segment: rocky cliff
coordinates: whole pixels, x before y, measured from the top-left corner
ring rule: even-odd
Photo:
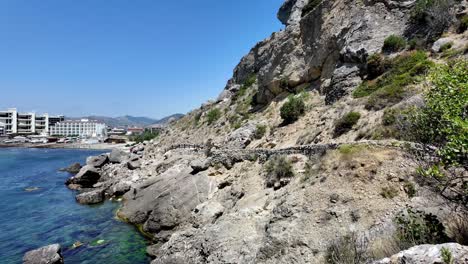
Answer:
[[[147,252],[155,258],[153,263],[325,263],[358,263],[390,256],[411,245],[401,243],[397,223],[406,223],[406,218],[431,219],[431,227],[446,228],[445,222],[461,211],[445,203],[445,199],[423,184],[415,173],[420,165],[417,153],[435,157],[438,148],[407,141],[396,135],[398,127],[391,127],[387,112],[423,104],[421,81],[427,73],[427,67],[450,57],[466,60],[467,33],[458,31],[459,19],[465,15],[466,1],[456,1],[445,9],[450,23],[444,28],[446,41],[452,43],[450,54],[425,51],[409,51],[405,46],[387,53],[385,45],[391,35],[416,42],[422,50],[429,48],[442,32],[430,25],[438,17],[426,15],[423,22],[415,19],[415,8],[419,8],[420,1],[387,0],[363,1],[340,0],[328,1],[286,0],[277,15],[286,28],[259,43],[244,57],[234,71],[234,75],[216,101],[208,102],[172,124],[158,139],[133,146],[126,151],[114,151],[106,156],[90,158],[78,174],[68,181],[69,186],[84,191],[76,199],[83,203],[97,203],[107,198],[124,197],[118,217],[135,225],[153,241]],[[286,122],[283,106],[294,100],[300,100],[298,114],[291,122]],[[424,242],[442,243],[456,238],[440,234],[440,238]],[[372,63],[373,54],[385,62],[375,67]],[[360,89],[369,94],[357,97],[354,92]],[[454,256],[466,256],[465,248]],[[382,82],[387,86],[369,89]],[[350,259],[343,262],[345,252]],[[399,80],[396,86],[387,83]],[[372,78],[378,68],[377,79]]]

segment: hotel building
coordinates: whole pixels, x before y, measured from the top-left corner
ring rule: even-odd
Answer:
[[[105,137],[107,132],[107,127],[104,123],[100,123],[96,121],[92,121],[87,119],[83,119],[79,120],[70,120],[59,122],[50,128],[49,134],[56,136],[70,136],[91,137]]]
[[[3,130],[3,134],[10,135],[25,135],[42,134],[44,135],[49,134],[50,128],[59,122],[64,121],[64,116],[49,116],[48,114],[38,115],[35,113],[19,113],[16,108],[12,108],[5,111],[0,111],[0,127],[3,127],[3,129],[0,128],[0,136]]]

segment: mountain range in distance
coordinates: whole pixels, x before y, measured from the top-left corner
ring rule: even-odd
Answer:
[[[128,115],[119,117],[94,116],[79,117],[84,119],[95,120],[104,123],[110,127],[144,127],[152,125],[159,124],[163,125],[175,120],[179,119],[185,115],[182,114],[175,114],[168,116],[161,119],[156,119],[145,117],[137,117]]]

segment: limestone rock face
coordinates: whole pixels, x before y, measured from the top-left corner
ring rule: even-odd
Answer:
[[[459,244],[455,243],[446,243],[448,244],[432,245],[422,245],[413,247],[407,250],[403,251],[388,258],[378,261],[374,262],[374,264],[389,264],[412,263],[416,264],[439,263],[445,263],[442,258],[441,251],[444,248],[451,252],[454,260],[454,264],[468,263],[468,246],[463,246]]]
[[[63,259],[61,255],[61,246],[58,244],[54,244],[52,245],[47,246],[34,250],[30,251],[25,254],[23,258],[23,264],[62,264],[64,263]]]
[[[226,139],[226,145],[227,145],[233,148],[244,148],[248,145],[249,145],[253,138],[256,129],[256,125],[252,123],[249,123],[244,126],[239,128],[231,133]]]
[[[122,163],[126,161],[129,157],[129,154],[120,149],[113,149],[109,156],[109,161],[112,163]]]
[[[286,27],[284,30],[274,33],[268,38],[257,44],[241,61],[234,71],[233,77],[226,86],[226,90],[230,90],[234,85],[241,84],[253,73],[257,74],[258,82],[258,90],[254,100],[259,104],[266,104],[282,92],[293,89],[299,85],[317,80],[325,80],[333,77],[335,69],[347,64],[347,68],[352,69],[354,64],[360,64],[367,56],[380,50],[383,45],[384,39],[391,34],[402,35],[407,27],[410,15],[410,10],[415,1],[357,1],[349,0],[323,1],[307,13],[301,12],[308,1],[304,0],[286,0],[277,16]],[[329,90],[333,93],[332,98],[340,96],[354,87],[339,87]],[[361,57],[361,61],[349,56],[353,52]],[[349,86],[355,86],[358,80],[352,80]]]
[[[101,177],[99,171],[95,168],[91,166],[87,165],[82,168],[81,169],[78,174],[71,178],[67,180],[67,185],[73,184],[77,184],[82,186],[85,187],[91,187],[96,183],[97,183],[100,177]]]

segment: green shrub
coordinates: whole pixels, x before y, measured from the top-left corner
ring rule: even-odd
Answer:
[[[411,118],[415,126],[409,129],[413,134],[414,139],[423,143],[439,146],[441,150],[439,153],[446,165],[466,164],[468,153],[468,80],[468,60],[458,60],[445,65],[440,65],[431,72],[429,79],[431,84],[425,96],[426,105]]]
[[[390,126],[396,123],[397,116],[399,113],[399,111],[395,109],[386,109],[383,114],[382,119],[382,124],[385,126]]]
[[[454,264],[454,259],[452,254],[450,250],[444,247],[442,247],[440,251],[441,257],[442,255],[442,259],[444,262],[444,264]]]
[[[322,1],[323,0],[309,0],[308,4],[302,9],[302,17],[303,17],[309,13],[319,5]]]
[[[468,29],[468,15],[465,14],[465,15],[461,17],[460,22],[459,28],[458,29],[459,33],[462,33]]]
[[[384,44],[382,50],[385,52],[396,52],[405,49],[406,45],[406,41],[403,37],[395,35],[391,35],[384,40]]]
[[[409,208],[408,210],[400,214],[395,218],[395,222],[397,229],[397,237],[403,248],[409,248],[416,245],[425,244],[437,244],[449,241],[449,239],[445,233],[445,228],[435,215],[422,212],[415,212]]]
[[[404,183],[404,189],[408,196],[411,198],[415,196],[417,192],[414,183],[408,181]]]
[[[140,143],[145,141],[149,141],[159,136],[159,132],[156,132],[144,131],[142,134],[136,135],[130,137],[130,140],[136,142],[136,143]]]
[[[207,113],[207,123],[210,125],[216,121],[221,117],[221,111],[217,108],[215,108],[211,110]]]
[[[334,137],[337,137],[351,130],[353,126],[357,123],[361,116],[361,114],[357,112],[350,112],[346,114],[336,122],[334,132]]]
[[[440,47],[439,51],[441,52],[445,52],[451,49],[453,45],[453,42],[449,42],[444,44]]]
[[[290,95],[287,102],[281,107],[280,112],[281,117],[283,120],[285,125],[286,124],[290,124],[296,121],[301,116],[305,113],[305,104],[302,98],[303,97],[296,97],[292,95]]]
[[[275,187],[275,184],[281,182],[285,183],[285,181],[293,177],[294,177],[294,173],[293,168],[291,162],[286,157],[282,156],[275,156],[269,160],[266,164],[265,168],[266,174],[266,185],[268,188]]]
[[[358,264],[365,263],[369,260],[368,247],[368,242],[366,238],[361,238],[354,232],[350,234],[339,239],[335,241],[327,248],[326,255],[326,263],[333,264]]]
[[[255,130],[254,133],[254,137],[255,139],[259,139],[263,138],[266,133],[267,129],[267,126],[265,125],[257,125]]]
[[[431,62],[424,51],[415,51],[403,54],[393,59],[391,63],[391,69],[375,80],[371,81],[367,81],[363,84],[368,88],[360,90],[359,95],[366,95],[370,94],[371,96],[366,104],[366,109],[371,110],[369,109],[379,110],[387,106],[390,106],[401,101],[404,97],[406,91],[404,87],[411,84],[420,82],[428,71],[434,65],[432,61]]]
[[[397,196],[398,196],[398,190],[392,186],[388,187],[383,187],[380,193],[382,197],[386,198],[387,199],[392,199]]]

